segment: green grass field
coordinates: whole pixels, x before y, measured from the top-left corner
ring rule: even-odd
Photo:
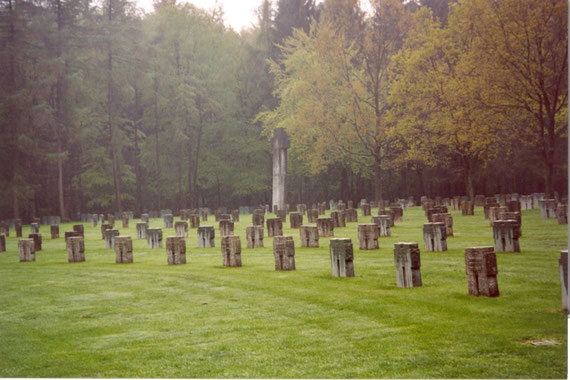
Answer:
[[[520,240],[522,253],[497,253],[500,298],[469,297],[464,266],[464,247],[493,244],[492,229],[478,207],[475,216],[464,216],[453,210],[455,236],[448,238],[449,251],[437,253],[423,252],[422,224],[427,220],[419,206],[404,212],[404,220],[392,228],[392,238],[380,238],[380,250],[359,251],[356,222],[335,230],[335,236],[353,238],[356,278],[331,278],[327,238],[320,238],[320,248],[300,248],[298,230],[290,230],[287,218],[285,233],[295,236],[297,271],[275,272],[271,238],[265,237],[265,248],[246,249],[245,228],[251,224],[251,215],[242,215],[235,232],[241,237],[243,268],[223,268],[217,223],[212,219],[201,223],[216,225],[216,248],[198,249],[195,228],[187,240],[187,265],[167,266],[165,249],[146,249],[146,240],[136,239],[134,220],[121,234],[134,237],[134,264],[114,264],[114,250],[106,249],[98,228],[85,223],[86,263],[68,264],[63,234],[73,226],[62,223],[58,240],[50,240],[49,226],[42,226],[43,246],[34,263],[19,263],[14,229],[7,241],[7,252],[0,253],[0,377],[221,377],[358,378],[565,378],[567,373],[567,316],[561,312],[561,291],[558,265],[559,251],[566,248],[567,227],[552,219],[541,219],[537,210],[523,211],[523,235]],[[397,241],[420,242],[423,286],[411,289],[397,288],[392,246]],[[530,341],[553,340],[560,344],[548,346],[532,346]],[[162,219],[151,219],[150,227],[162,227]],[[359,210],[359,223],[370,223],[370,217],[362,217]],[[164,236],[174,235],[174,229],[163,230]],[[29,226],[24,227],[24,237],[29,233]]]

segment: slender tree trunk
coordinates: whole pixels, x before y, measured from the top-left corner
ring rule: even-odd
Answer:
[[[422,168],[416,168],[416,173],[418,178],[419,186],[419,190],[418,201],[422,198],[420,197],[426,195],[425,186],[423,178],[423,172]]]
[[[381,160],[377,159],[374,166],[374,192],[375,200],[378,201],[382,200],[382,196],[383,196],[382,192],[381,173],[380,161]]]
[[[57,160],[58,182],[58,190],[59,214],[65,222],[67,219],[65,208],[65,202],[63,182],[64,173],[63,172],[63,135],[62,130],[64,123],[63,116],[64,112],[62,108],[63,100],[63,76],[65,73],[58,72],[56,83],[55,106],[56,126],[57,152],[58,156]],[[63,21],[63,12],[61,0],[56,0],[57,18],[57,25],[58,33],[57,38],[56,53],[58,61],[61,59],[63,51],[62,41]]]
[[[161,189],[161,184],[160,180],[161,176],[160,169],[160,157],[159,134],[158,106],[158,86],[157,69],[155,66],[154,89],[154,112],[155,146],[155,156],[156,174],[157,194],[157,206],[158,210],[162,209]]]
[[[464,171],[465,179],[466,193],[470,200],[473,201],[474,199],[473,175],[473,166],[471,160],[465,158],[464,163]]]
[[[142,183],[141,185],[142,178],[140,164],[139,134],[139,127],[141,120],[142,116],[141,97],[139,89],[135,85],[135,117],[136,119],[134,123],[134,167],[135,171],[136,193],[136,214],[139,215],[142,213]]]
[[[183,207],[183,197],[184,199],[183,192],[183,145],[180,143],[178,147],[177,162],[177,182],[178,188],[177,205],[178,209],[184,208]]]
[[[198,101],[199,118],[199,122],[196,140],[196,151],[194,165],[193,183],[194,187],[193,190],[194,198],[197,204],[199,196],[198,178],[199,170],[199,164],[200,154],[201,140],[203,128],[203,116],[201,100]]]

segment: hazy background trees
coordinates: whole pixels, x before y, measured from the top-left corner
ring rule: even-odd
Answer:
[[[220,10],[206,11],[172,0],[156,1],[154,11],[144,15],[131,0],[0,0],[0,217],[57,214],[67,218],[82,212],[133,210],[138,213],[149,209],[251,205],[271,202],[271,161],[269,138],[274,127],[286,127],[292,138],[288,200],[293,203],[330,199],[391,198],[412,195],[445,196],[503,192],[566,191],[567,83],[567,3],[563,0],[464,0],[373,0],[366,12],[356,0],[260,0],[257,26],[237,33],[223,25]]]

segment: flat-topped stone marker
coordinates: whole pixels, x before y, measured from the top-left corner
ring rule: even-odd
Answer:
[[[185,221],[176,221],[174,225],[175,231],[176,236],[181,237],[187,237],[188,235],[188,223]]]
[[[327,237],[334,236],[334,226],[333,219],[331,218],[318,218],[317,221],[317,225],[319,236],[323,237]]]
[[[186,264],[186,242],[183,236],[168,236],[166,239],[166,247],[167,259],[168,265],[177,265]]]
[[[520,236],[520,224],[515,220],[495,220],[493,227],[493,233],[495,246],[494,247],[495,251],[500,252],[520,252],[519,238]]]
[[[164,228],[173,228],[173,222],[174,218],[172,214],[166,214],[163,216]]]
[[[73,236],[66,239],[66,248],[68,256],[68,263],[81,262],[85,262],[85,256],[84,237],[80,236]]]
[[[295,270],[295,252],[294,241],[292,236],[275,236],[273,243],[273,250],[275,262],[275,270]]]
[[[388,215],[380,215],[372,217],[372,222],[378,226],[379,228],[379,236],[382,237],[387,237],[391,236],[390,230],[391,220],[390,216]]]
[[[235,235],[221,236],[221,248],[223,260],[223,265],[226,267],[242,267],[241,254],[241,244],[240,237]]]
[[[307,217],[308,223],[316,223],[319,216],[319,210],[317,209],[311,209],[307,210]]]
[[[265,213],[264,210],[256,209],[254,211],[252,215],[252,224],[254,225],[258,225],[263,226],[264,224]]]
[[[364,250],[379,249],[378,238],[380,235],[380,231],[379,227],[375,224],[359,224],[358,227],[359,249]]]
[[[231,220],[227,219],[221,219],[219,222],[219,228],[221,237],[227,236],[234,235],[234,224]]]
[[[425,247],[426,251],[434,252],[447,251],[446,231],[444,223],[438,223],[427,223],[423,225],[423,232]]]
[[[330,252],[332,277],[355,277],[354,266],[354,257],[352,241],[350,238],[331,238],[329,248]]]
[[[114,242],[116,237],[120,235],[120,234],[119,230],[111,229],[109,229],[104,231],[105,239],[105,247],[111,250],[114,246]]]
[[[197,232],[198,248],[210,248],[215,247],[215,231],[214,226],[201,226],[197,228]]]
[[[419,248],[418,243],[412,243],[400,242],[394,244],[394,259],[396,271],[397,286],[403,288],[409,288],[422,286],[421,271],[420,249]]]
[[[347,223],[351,223],[358,222],[357,210],[353,208],[347,208],[344,212],[345,218],[345,222]]]
[[[39,233],[39,223],[30,223],[30,229],[31,233]]]
[[[0,252],[5,252],[6,250],[6,235],[4,234],[0,234]]]
[[[263,226],[246,226],[246,232],[247,248],[256,248],[264,246],[263,240],[264,234],[264,230]]]
[[[470,201],[465,201],[461,202],[461,211],[463,216],[470,216],[474,215],[474,206],[475,206],[474,202]]]
[[[345,227],[346,225],[345,219],[345,215],[344,211],[340,210],[338,211],[333,211],[331,212],[331,216],[333,223],[333,227],[336,228]]]
[[[39,233],[32,233],[28,235],[28,239],[29,238],[33,239],[34,243],[34,247],[35,252],[41,251],[42,249],[42,235]]]
[[[150,249],[157,249],[162,248],[162,244],[163,236],[162,229],[158,228],[147,228],[146,233],[147,243],[147,247]]]
[[[137,223],[136,224],[136,237],[139,239],[145,239],[146,237],[146,232],[148,228],[148,222],[139,222]]]
[[[130,236],[116,236],[114,239],[114,248],[116,256],[116,264],[127,263],[133,263],[133,255],[132,240]]]
[[[50,228],[51,239],[58,239],[59,237],[59,225],[51,225]]]
[[[362,215],[365,216],[371,216],[371,206],[368,204],[363,204],[361,205]]]
[[[300,226],[299,230],[300,234],[301,247],[319,247],[319,234],[317,226]]]
[[[564,250],[560,252],[559,267],[560,279],[561,283],[562,301],[562,308],[565,313],[568,313],[568,250]]]
[[[35,262],[35,243],[33,239],[20,239],[18,243],[19,253],[19,262]]]
[[[293,229],[299,228],[303,223],[303,216],[301,213],[297,212],[293,212],[289,214],[290,222],[290,228]]]
[[[446,235],[449,236],[453,236],[453,218],[451,214],[449,213],[444,213],[442,214],[432,214],[432,221],[435,222],[439,222],[444,223],[446,231]]]
[[[498,271],[496,257],[493,247],[470,247],[465,249],[465,265],[468,282],[468,290],[470,295],[478,296],[499,297],[499,291],[497,277]]]
[[[271,237],[279,236],[283,236],[283,221],[279,218],[268,218],[266,222],[267,226],[268,236]]]

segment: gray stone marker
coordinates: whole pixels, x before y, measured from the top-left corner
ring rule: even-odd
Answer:
[[[560,279],[561,283],[562,301],[562,308],[565,313],[568,313],[568,250],[564,250],[560,252],[559,267]]]
[[[359,249],[364,250],[379,249],[378,238],[380,235],[380,231],[379,227],[375,224],[359,224],[358,227]]]
[[[35,243],[33,239],[20,239],[18,243],[19,253],[19,262],[35,262]]]
[[[317,209],[311,209],[307,210],[307,219],[308,223],[316,223],[319,216],[319,210]]]
[[[67,242],[67,240],[71,237],[75,237],[80,236],[76,231],[66,231],[64,234],[65,241]]]
[[[105,247],[111,250],[114,246],[114,244],[116,237],[120,235],[120,234],[119,230],[110,229],[104,230]]]
[[[468,290],[471,295],[479,296],[498,297],[499,291],[497,277],[498,271],[496,257],[493,247],[470,247],[465,249],[465,264],[468,283]]]
[[[93,227],[97,227],[98,223],[98,215],[96,214],[91,214],[90,217],[91,222]]]
[[[490,222],[490,226],[493,226],[493,224],[496,220],[500,220],[501,219],[501,215],[503,215],[507,212],[508,212],[506,207],[498,206],[500,207],[493,206],[491,207],[490,207],[488,211],[488,215]]]
[[[319,236],[326,237],[334,236],[334,223],[332,218],[318,218],[317,221],[317,225]]]
[[[510,212],[520,212],[522,207],[521,206],[521,202],[513,200],[508,200],[506,203],[507,210]]]
[[[147,228],[146,233],[147,243],[147,247],[151,249],[155,249],[162,248],[162,244],[163,236],[162,229],[158,228]]]
[[[255,248],[264,246],[263,240],[264,234],[264,230],[263,226],[246,226],[246,232],[247,248]]]
[[[4,234],[7,237],[11,236],[10,235],[10,226],[7,222],[3,221],[1,222],[0,223],[0,234]]]
[[[231,214],[233,223],[234,222],[239,222],[240,213],[239,209],[234,209]]]
[[[443,251],[447,251],[446,231],[444,223],[427,223],[423,225],[423,233],[426,251],[435,252]]]
[[[122,223],[122,228],[129,228],[129,220],[128,215],[124,214],[123,214],[121,219]]]
[[[392,205],[390,208],[393,214],[393,218],[394,222],[403,220],[403,208],[399,205]]]
[[[168,265],[177,265],[186,264],[186,242],[183,236],[168,236],[166,239],[166,247],[167,259]]]
[[[304,247],[319,247],[319,234],[317,226],[300,226],[299,230],[300,234],[301,246]]]
[[[378,211],[378,215],[381,216],[381,215],[385,215],[389,216],[390,220],[390,227],[394,227],[395,223],[394,222],[394,215],[392,210],[379,209]]]
[[[195,229],[193,228],[198,228],[200,225],[200,216],[197,214],[191,214],[187,216],[190,223],[190,228]]]
[[[240,237],[235,235],[221,236],[221,248],[223,259],[223,265],[227,267],[242,267],[241,256],[241,244]]]
[[[226,220],[230,221],[232,220],[232,216],[229,214],[218,214],[218,221]]]
[[[495,251],[500,252],[520,252],[519,238],[520,236],[520,226],[516,220],[496,220],[493,225],[493,229],[494,241],[495,245],[494,247]]]
[[[290,220],[290,228],[293,229],[299,228],[303,223],[303,214],[302,214],[298,212],[293,212],[289,214]]]
[[[51,225],[50,228],[51,239],[55,239],[59,238],[59,225]]]
[[[358,222],[357,212],[356,209],[352,208],[347,208],[344,212],[345,217],[345,221],[346,223],[353,222]]]
[[[78,234],[78,236],[80,236],[84,237],[84,226],[82,224],[78,224],[73,226],[73,230],[77,232]]]
[[[34,249],[36,253],[37,252],[42,250],[42,235],[39,233],[32,233],[28,235],[28,239],[29,238],[33,239],[35,247]]]
[[[116,236],[114,240],[114,248],[116,256],[116,264],[127,263],[133,263],[133,253],[132,240],[130,236]]]
[[[345,227],[346,225],[345,219],[345,215],[344,211],[332,211],[331,213],[331,217],[333,222],[333,226],[334,228]]]
[[[22,223],[20,219],[16,219],[14,223],[14,228],[16,233],[16,237],[22,237]]]
[[[448,211],[447,207],[443,206],[433,206],[435,207],[428,208],[426,211],[426,215],[428,219],[428,222],[433,222],[433,215],[436,214],[448,213]]]
[[[556,213],[558,224],[568,224],[568,205],[566,204],[561,204],[557,206]]]
[[[201,226],[197,228],[198,242],[198,248],[208,248],[215,247],[215,231],[214,226]]]
[[[80,236],[76,236],[70,237],[66,240],[66,248],[68,256],[68,263],[80,262],[84,262],[85,258],[84,237]]]
[[[493,207],[500,207],[500,205],[496,202],[494,197],[487,197],[489,198],[485,198],[485,204],[483,205],[484,209],[484,215],[485,219],[489,219],[490,218],[489,213],[490,215],[490,209]]]
[[[202,221],[208,221],[208,211],[204,210],[202,211],[201,212],[201,217]]]
[[[331,238],[329,248],[330,252],[332,277],[355,277],[354,266],[354,257],[352,240],[348,238]]]
[[[219,228],[221,237],[227,236],[234,235],[234,224],[231,220],[223,219],[219,221]]]
[[[283,223],[287,223],[286,222],[287,211],[285,210],[277,210],[275,213],[276,217],[282,220]]]
[[[362,215],[365,216],[370,216],[371,214],[371,206],[368,204],[363,204],[361,205]]]
[[[282,236],[283,234],[283,221],[279,218],[268,218],[266,222],[267,226],[268,234],[269,237]]]
[[[394,244],[394,259],[396,270],[397,286],[403,288],[409,288],[422,286],[421,272],[420,269],[421,266],[420,251],[418,243],[412,243],[400,242]]]
[[[449,236],[453,236],[453,218],[451,214],[449,213],[446,213],[442,214],[433,214],[432,217],[432,221],[435,222],[439,222],[444,223],[446,231],[446,235]]]
[[[290,141],[288,136],[284,129],[278,127],[274,132],[274,136],[271,141],[273,150],[273,182],[272,187],[273,191],[272,198],[272,204],[274,208],[276,205],[279,210],[285,210],[285,200],[287,164],[287,150],[290,146]]]
[[[138,239],[145,239],[146,237],[146,232],[148,228],[148,222],[139,222],[137,223],[136,224],[136,235]]]
[[[465,201],[461,202],[461,211],[463,216],[470,216],[474,215],[474,202],[470,201]]]
[[[390,230],[391,220],[389,215],[378,215],[380,216],[376,216],[372,217],[372,222],[378,226],[379,228],[379,236],[382,237],[387,237],[391,236]]]
[[[456,196],[455,196],[451,199],[450,200],[450,206],[451,206],[453,210],[459,210],[460,208],[460,197]]]
[[[264,225],[264,221],[265,215],[264,217],[264,212],[265,211],[256,209],[253,213],[252,216],[252,224],[254,225],[258,225],[262,226]]]
[[[336,207],[338,211],[342,211],[346,210],[346,204],[341,200],[339,200],[337,204],[337,207]]]
[[[37,223],[30,223],[30,229],[31,233],[39,233],[39,224]]]
[[[112,214],[107,214],[107,220],[109,225],[110,223],[111,227],[114,227],[115,221],[115,216]]]
[[[172,214],[165,214],[163,217],[164,224],[164,228],[173,228],[173,220],[174,218]]]
[[[185,221],[176,221],[174,225],[175,229],[175,232],[176,236],[181,237],[187,237],[188,235],[188,223]]]
[[[145,213],[143,214],[141,214],[141,222],[146,222],[148,223],[150,218],[149,215],[150,214]]]
[[[294,241],[292,236],[275,236],[273,243],[273,250],[275,261],[275,270],[295,270],[295,252]]]
[[[4,234],[0,234],[0,252],[5,252],[6,250],[6,235]]]

